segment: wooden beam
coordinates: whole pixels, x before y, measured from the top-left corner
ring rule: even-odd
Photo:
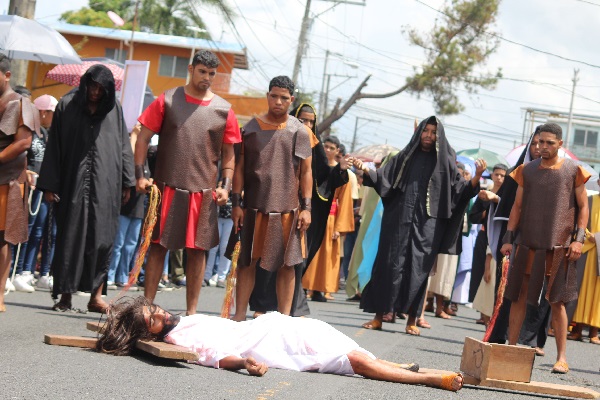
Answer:
[[[93,322],[87,322],[86,327],[89,330],[93,332],[103,333],[105,325],[104,323],[92,321]]]
[[[195,361],[199,360],[199,354],[184,347],[163,342],[145,341],[137,341],[136,347],[141,350],[161,358],[188,361]]]
[[[528,383],[523,382],[509,381],[493,379],[487,379],[482,381],[467,374],[463,375],[463,385],[486,387],[494,389],[500,389],[521,392],[525,392],[558,396],[587,399],[596,399],[600,398],[600,393],[589,388],[574,386],[532,381]],[[454,372],[442,370],[422,368],[418,371],[421,373],[449,374]]]
[[[54,345],[75,347],[86,348],[95,348],[97,340],[97,338],[93,338],[72,336],[58,335],[46,334],[44,337],[44,342],[47,344]]]
[[[600,393],[589,388],[565,385],[542,382],[538,382],[532,381],[528,383],[523,382],[507,381],[492,379],[481,381],[480,386],[501,389],[518,391],[558,396],[588,399],[596,399],[600,398]]]
[[[200,358],[198,354],[184,347],[163,342],[147,341],[137,341],[136,348],[153,355],[162,358],[184,361],[196,361]],[[94,348],[97,338],[89,338],[68,336],[52,335],[46,335],[45,342],[49,344],[63,345],[77,347]],[[105,324],[97,322],[86,322],[87,329],[94,332],[102,332]],[[47,340],[48,337],[53,338],[51,343]],[[71,344],[62,344],[64,343],[73,343]]]

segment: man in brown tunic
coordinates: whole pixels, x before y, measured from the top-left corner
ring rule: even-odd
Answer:
[[[553,122],[540,126],[539,146],[541,158],[519,167],[509,175],[519,184],[511,212],[501,254],[512,253],[513,241],[516,246],[505,295],[512,303],[509,322],[509,345],[516,345],[526,312],[527,303],[537,306],[544,285],[546,285],[546,298],[550,303],[557,347],[557,360],[551,372],[558,373],[567,373],[569,369],[566,360],[566,340],[568,321],[564,304],[577,298],[577,280],[575,262],[580,256],[589,214],[587,195],[584,184],[591,176],[572,160],[559,157],[557,152],[563,143],[561,127]]]
[[[25,185],[26,177],[26,153],[31,144],[33,131],[39,132],[39,114],[30,101],[13,91],[10,85],[10,60],[4,55],[0,53],[0,312],[5,312],[4,295],[10,267],[10,254],[9,243],[14,245],[27,241],[28,231],[28,214]]]
[[[239,321],[245,320],[249,299],[254,287],[256,262],[261,259],[260,266],[268,271],[277,272],[276,285],[278,312],[289,315],[293,299],[295,280],[294,266],[303,262],[303,236],[311,221],[312,173],[311,167],[312,153],[312,132],[297,119],[286,112],[293,101],[294,84],[287,76],[272,78],[267,95],[269,111],[248,121],[243,130],[242,151],[235,168],[232,196],[234,232],[241,228],[241,248],[238,264],[239,268],[236,295],[236,312],[233,319]],[[244,190],[244,211],[241,207],[241,196]],[[299,203],[299,189],[302,197]]]
[[[186,248],[187,253],[186,288],[187,315],[195,314],[206,263],[206,251],[218,244],[217,207],[226,203],[231,185],[235,160],[233,144],[240,142],[239,126],[229,103],[211,91],[210,86],[216,75],[219,61],[215,54],[206,50],[200,50],[194,57],[188,68],[191,80],[185,86],[172,89],[162,94],[147,108],[139,119],[142,129],[136,142],[135,155],[137,190],[144,193],[151,182],[144,177],[144,164],[150,140],[156,131],[160,138],[158,145],[154,180],[163,196],[159,211],[160,217],[153,233],[153,239],[145,272],[145,296],[152,301],[155,296],[162,273],[166,251]],[[220,187],[216,189],[219,160],[221,165],[223,179]]]

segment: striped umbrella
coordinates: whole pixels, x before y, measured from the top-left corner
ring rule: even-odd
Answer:
[[[115,81],[115,88],[117,91],[121,90],[124,72],[123,68],[117,65],[110,63],[98,61],[83,61],[82,64],[70,64],[58,65],[47,72],[45,78],[66,84],[70,86],[79,86],[80,82],[80,79],[87,70],[92,66],[97,64],[101,64],[107,67],[113,74]]]

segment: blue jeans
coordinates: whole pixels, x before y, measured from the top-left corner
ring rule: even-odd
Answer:
[[[218,227],[220,239],[220,244],[209,250],[206,270],[204,279],[209,280],[212,276],[217,250],[219,253],[219,264],[217,268],[217,280],[225,280],[227,273],[229,272],[231,261],[224,256],[231,231],[233,227],[233,220],[230,218],[222,218],[218,217]]]
[[[30,209],[34,211],[37,209],[39,203],[39,209],[36,215],[29,215],[28,224],[28,229],[29,235],[28,242],[23,243],[19,252],[19,256],[16,273],[20,274],[25,271],[35,272],[40,244],[43,239],[42,248],[42,256],[40,274],[43,275],[49,273],[54,253],[54,247],[56,236],[56,225],[54,220],[48,221],[50,204],[43,199],[43,192],[36,189],[32,193]],[[52,223],[51,234],[49,238],[48,223]]]
[[[129,268],[131,261],[134,256],[142,223],[142,219],[138,218],[132,218],[120,215],[119,218],[119,224],[117,234],[114,242],[112,258],[109,268],[107,280],[111,282],[126,283],[128,280]]]

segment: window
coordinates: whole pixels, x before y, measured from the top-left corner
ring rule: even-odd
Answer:
[[[127,57],[127,50],[124,50],[120,51],[119,49],[113,48],[105,48],[105,57],[119,62],[124,63]]]
[[[588,130],[588,131],[580,129],[576,129],[573,142],[574,145],[583,146],[592,148],[596,148],[598,143],[598,131],[592,131]]]
[[[587,134],[586,146],[595,148],[597,146],[598,136],[598,132],[596,131],[588,131]]]
[[[583,130],[577,129],[575,132],[573,144],[583,146],[585,143],[585,133],[587,133]]]
[[[172,56],[168,55],[160,55],[159,68],[159,75],[164,76],[183,78],[187,78],[187,68],[189,63],[189,59],[185,57]]]

